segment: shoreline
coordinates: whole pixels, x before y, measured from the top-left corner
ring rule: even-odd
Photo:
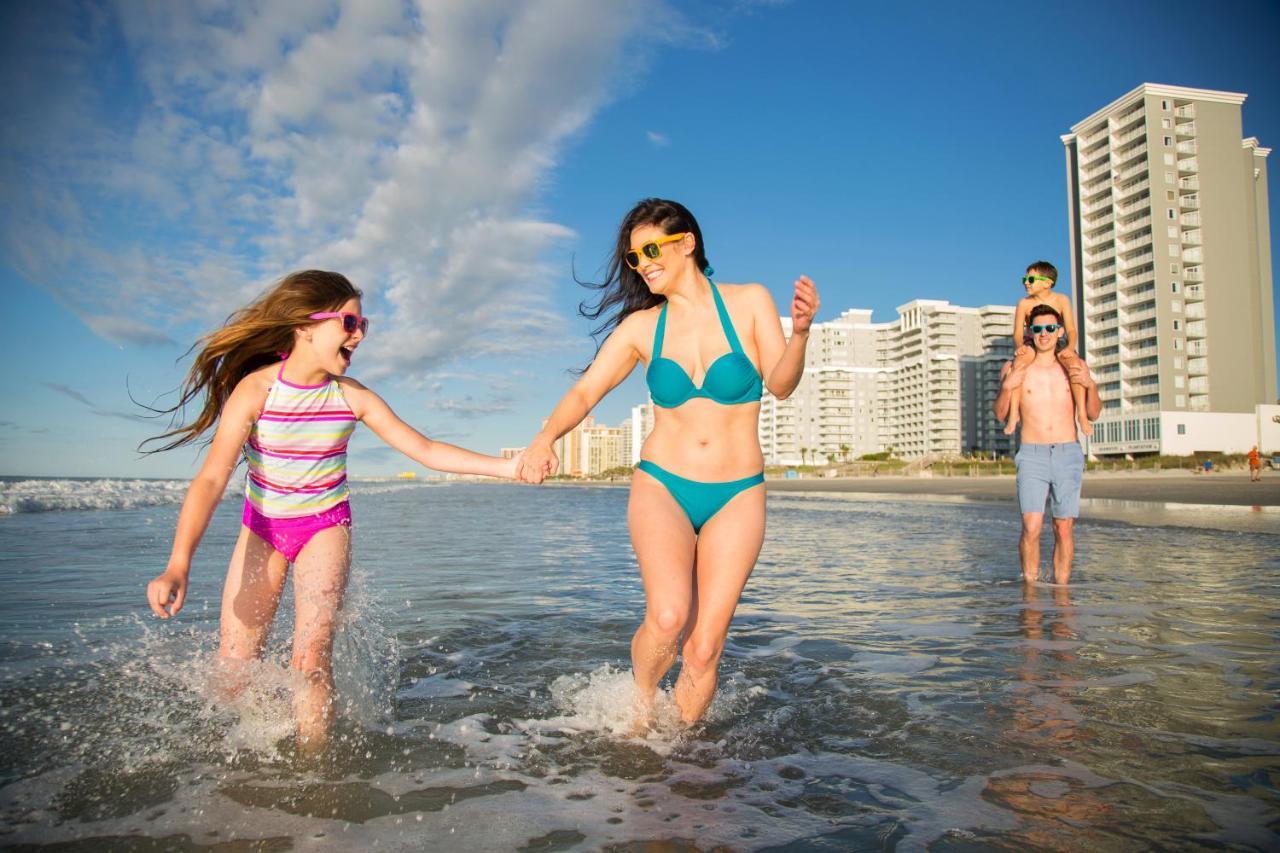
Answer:
[[[1280,506],[1280,473],[1265,472],[1261,482],[1250,483],[1247,472],[1228,471],[1207,475],[1171,470],[1162,472],[1094,472],[1085,474],[1082,495],[1084,500],[1129,501],[1160,504],[1206,505],[1248,507]],[[1013,502],[1016,498],[1015,477],[1009,474],[992,476],[912,476],[890,475],[830,478],[818,477],[766,479],[766,490],[778,492],[849,493],[879,495],[959,497],[970,499]],[[622,487],[629,485],[629,480],[582,480],[549,480],[547,485]]]

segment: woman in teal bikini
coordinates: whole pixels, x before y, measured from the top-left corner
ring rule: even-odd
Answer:
[[[763,542],[765,519],[763,458],[756,433],[762,387],[781,400],[792,393],[802,377],[808,333],[819,303],[816,288],[806,276],[797,280],[791,307],[793,335],[786,341],[770,291],[758,284],[722,285],[712,282],[699,226],[689,211],[677,202],[648,198],[634,207],[622,222],[616,246],[597,303],[581,310],[592,319],[606,318],[596,332],[606,336],[590,366],[560,402],[525,452],[518,476],[537,483],[559,467],[551,445],[577,425],[607,393],[625,379],[639,361],[647,363],[646,377],[656,410],[654,430],[645,442],[630,494],[628,520],[646,594],[646,614],[631,643],[634,675],[643,713],[647,715],[660,680],[680,654],[682,665],[674,696],[684,721],[698,721],[715,695],[718,663],[732,616]]]

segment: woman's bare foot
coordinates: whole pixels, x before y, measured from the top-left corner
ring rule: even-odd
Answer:
[[[1019,419],[1011,416],[1004,428],[1003,431],[1005,435],[1013,435],[1017,430],[1019,423]]]

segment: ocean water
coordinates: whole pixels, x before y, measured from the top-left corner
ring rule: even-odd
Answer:
[[[341,711],[333,750],[319,763],[294,754],[289,719],[290,591],[251,689],[229,703],[218,700],[213,664],[221,582],[239,521],[236,497],[220,506],[197,558],[186,608],[178,619],[160,623],[146,609],[142,588],[164,565],[184,484],[131,481],[32,481],[0,480],[0,848],[74,850],[680,850],[1275,849],[1280,846],[1280,531],[1247,515],[1244,526],[1142,523],[1141,507],[1126,506],[1125,521],[1082,520],[1072,587],[1022,586],[1014,560],[1018,519],[1012,503],[876,499],[838,494],[771,494],[766,545],[734,621],[722,667],[721,691],[705,722],[688,731],[665,720],[644,738],[631,736],[628,644],[644,604],[625,525],[625,488],[398,483],[355,484],[355,567],[335,657]]]

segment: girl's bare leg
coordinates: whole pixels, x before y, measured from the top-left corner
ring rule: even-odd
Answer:
[[[730,624],[744,586],[755,565],[763,542],[765,527],[765,487],[758,485],[739,493],[703,526],[697,542],[696,579],[696,599],[693,622],[685,635],[682,652],[682,669],[676,684],[675,698],[683,719],[688,723],[700,719],[713,699],[718,681],[718,666]]]
[[[1086,391],[1083,385],[1073,384],[1071,386],[1075,414],[1081,433],[1087,437],[1092,436],[1094,429],[1087,416],[1086,401]]]
[[[224,688],[233,695],[243,688],[240,673],[244,662],[256,659],[261,656],[288,572],[288,564],[284,557],[268,543],[242,525],[229,566],[223,592],[220,619],[219,662],[231,681]]]
[[[687,516],[663,485],[643,471],[637,471],[633,477],[628,508],[628,518],[632,541],[639,565],[646,598],[645,618],[634,635],[631,646],[634,679],[642,706],[641,711],[646,717],[658,684],[675,661],[681,635],[689,621],[693,599],[695,546],[696,539]]]
[[[351,539],[349,526],[340,525],[317,532],[299,554],[294,566],[294,580],[296,619],[291,667],[300,673],[300,682],[295,695],[295,714],[298,726],[298,743],[300,751],[312,753],[321,751],[327,746],[334,713],[334,682],[332,668],[332,650],[351,560]]]

